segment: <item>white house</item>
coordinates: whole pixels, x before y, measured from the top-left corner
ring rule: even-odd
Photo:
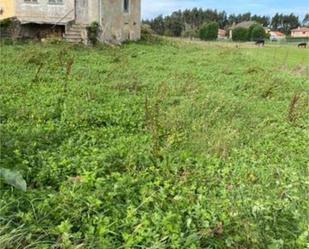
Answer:
[[[271,31],[269,32],[270,38],[270,40],[273,41],[278,41],[282,40],[286,38],[286,35],[284,33],[277,31]]]

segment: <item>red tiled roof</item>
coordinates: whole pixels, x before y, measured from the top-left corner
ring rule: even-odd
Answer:
[[[309,32],[309,28],[303,27],[298,27],[300,28],[293,29],[290,31],[295,32]]]
[[[269,33],[271,33],[277,36],[285,36],[285,34],[281,32],[277,31],[272,31]]]

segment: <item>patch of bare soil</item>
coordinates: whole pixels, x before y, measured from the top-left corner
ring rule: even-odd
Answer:
[[[289,72],[294,75],[298,76],[307,77],[309,78],[309,67],[303,64],[299,64],[293,67],[292,68],[286,65],[280,67],[280,70],[285,72]]]

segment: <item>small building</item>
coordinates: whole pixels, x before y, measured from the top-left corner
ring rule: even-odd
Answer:
[[[309,37],[309,28],[305,27],[299,27],[295,29],[292,29],[291,32],[291,37],[298,38],[305,38]]]
[[[282,40],[286,38],[286,35],[284,33],[277,31],[271,31],[269,32],[270,38],[270,40],[273,41],[278,41]]]
[[[226,39],[227,38],[226,35],[228,33],[224,30],[223,29],[219,29],[218,32],[218,39]]]
[[[14,2],[16,11],[15,15],[20,25],[20,29],[14,29],[19,31],[19,36],[25,37],[30,37],[34,35],[38,35],[42,38],[49,31],[53,30],[62,33],[63,37],[72,42],[81,42],[88,43],[87,27],[95,22],[99,25],[98,40],[102,42],[107,42],[116,43],[128,40],[139,40],[141,33],[141,0],[10,0],[10,2]]]
[[[0,21],[6,19],[11,18],[15,16],[15,2],[12,0],[0,0]]]
[[[258,23],[254,21],[244,21],[239,23],[235,25],[234,24],[234,28],[238,28],[240,27],[249,29],[247,28],[251,28],[249,27],[253,25]]]
[[[257,22],[253,21],[245,21],[238,23],[239,24],[233,23],[233,24],[230,28],[229,33],[229,37],[232,38],[233,36],[233,30],[236,28],[244,28],[249,29],[253,24],[257,24]]]

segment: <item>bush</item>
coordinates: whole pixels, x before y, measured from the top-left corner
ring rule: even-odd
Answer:
[[[182,35],[183,37],[188,38],[193,38],[198,37],[198,33],[196,29],[189,29],[185,31],[184,31]]]
[[[142,24],[141,29],[142,36],[143,35],[152,35],[156,32],[154,32],[149,24]]]
[[[242,27],[238,27],[233,30],[232,36],[232,40],[235,41],[247,41],[248,37],[248,29]]]
[[[261,39],[265,39],[266,38],[266,34],[265,30],[262,26],[258,25],[259,26],[255,26],[252,30],[252,31],[250,39],[254,41]]]
[[[252,32],[254,28],[260,26],[258,23],[255,23],[251,25],[248,30],[248,40],[252,40]]]
[[[219,27],[217,23],[215,22],[210,22],[212,23],[205,24],[202,26],[199,32],[200,39],[203,40],[216,40],[218,37],[218,31]]]
[[[151,27],[151,26],[147,24],[143,24],[141,28],[141,41],[143,42],[158,43],[162,42],[161,38],[155,35],[155,33]]]
[[[295,37],[287,36],[286,39],[287,42],[295,43],[300,42],[309,42],[309,37]]]
[[[87,32],[89,40],[93,46],[94,45],[97,43],[97,39],[99,34],[100,27],[99,23],[95,22],[92,22],[90,26],[87,27]]]
[[[147,40],[151,37],[153,36],[154,32],[151,28],[151,26],[147,24],[143,24],[141,27],[141,40]]]
[[[8,27],[12,22],[13,21],[9,18],[5,19],[4,19],[0,21],[0,27]]]

